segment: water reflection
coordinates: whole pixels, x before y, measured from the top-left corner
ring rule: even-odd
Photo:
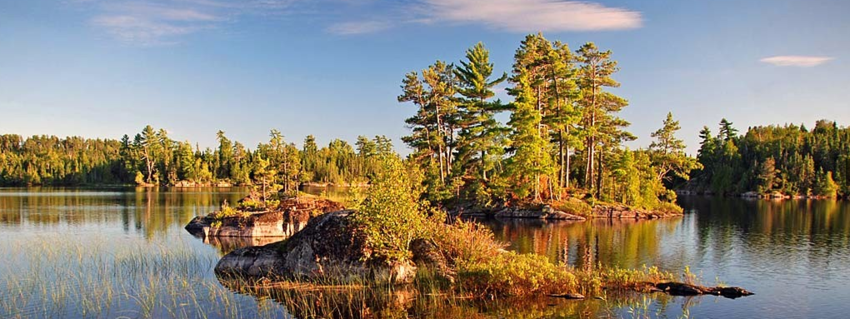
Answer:
[[[691,315],[717,317],[723,314],[740,317],[774,314],[784,317],[839,316],[846,308],[843,301],[850,296],[850,246],[850,207],[846,202],[830,200],[787,201],[745,200],[734,198],[682,197],[679,202],[688,212],[682,218],[646,221],[620,221],[598,220],[582,223],[552,223],[524,220],[483,220],[494,232],[497,238],[510,243],[510,249],[541,254],[556,262],[566,263],[579,268],[587,268],[597,264],[631,268],[654,266],[680,274],[687,267],[708,284],[722,283],[741,286],[755,291],[758,295],[731,303],[724,301],[696,306]]]
[[[428,318],[453,317],[487,318],[612,317],[633,317],[635,313],[656,316],[677,317],[684,313],[697,317],[843,317],[850,309],[846,302],[850,297],[850,205],[842,201],[779,201],[684,197],[679,201],[690,212],[681,218],[638,222],[597,220],[583,223],[547,223],[525,220],[485,220],[499,239],[511,242],[510,249],[543,254],[552,260],[584,268],[597,264],[630,268],[653,266],[680,273],[687,265],[709,285],[718,280],[757,292],[755,296],[734,300],[709,296],[692,299],[662,295],[608,296],[604,300],[570,301],[565,300],[473,301],[415,294],[411,302],[367,290],[352,298],[329,292],[302,292],[301,304],[292,304],[281,290],[232,291],[221,286],[211,269],[222,254],[244,245],[258,245],[264,242],[219,240],[205,243],[182,230],[191,218],[213,211],[224,199],[235,203],[246,190],[110,188],[106,189],[0,188],[0,256],[11,256],[0,264],[0,317],[16,317],[18,300],[30,300],[21,307],[28,309],[59,308],[58,317],[81,318],[80,307],[64,306],[97,302],[118,307],[106,313],[138,313],[149,301],[132,299],[146,292],[159,308],[159,315],[193,317],[227,317],[236,313],[267,317],[289,317],[288,311],[306,318],[312,313],[338,314],[353,317],[381,314]],[[122,274],[141,271],[143,279],[116,284],[99,282],[99,273],[106,271]],[[38,298],[40,287],[67,287],[63,305],[51,304],[51,299]],[[122,255],[152,257],[143,265],[132,262],[102,264],[99,258]],[[109,291],[120,291],[113,301],[97,301],[98,294],[75,295],[73,291]],[[170,260],[177,265],[195,265],[184,272],[169,272],[161,262]],[[205,300],[187,301],[160,289],[175,289],[185,296],[213,296]],[[23,312],[35,318],[44,312]],[[340,307],[348,307],[347,313],[333,312]],[[67,276],[50,275],[58,270]]]
[[[553,262],[570,264],[579,268],[589,267],[598,263],[618,267],[635,268],[652,262],[662,255],[661,242],[675,234],[682,225],[681,219],[673,219],[642,221],[626,220],[594,220],[586,222],[549,222],[523,219],[503,220],[488,219],[479,221],[492,229],[497,239],[510,243],[509,249],[527,253],[535,253],[547,256]]]
[[[217,248],[223,255],[240,248],[256,246],[261,246],[280,241],[283,239],[279,237],[219,237],[213,236],[209,237],[205,236],[195,237],[207,244]]]
[[[65,229],[78,230],[98,228],[114,231],[117,224],[124,233],[141,233],[149,239],[158,234],[163,234],[176,225],[185,224],[195,216],[207,214],[216,208],[224,199],[233,202],[244,196],[246,190],[237,188],[221,191],[213,188],[201,189],[116,188],[98,189],[30,188],[25,189],[9,188],[0,188],[0,226],[21,233],[54,229]]]
[[[487,300],[466,298],[449,294],[434,294],[416,290],[411,287],[370,287],[352,286],[330,287],[326,286],[300,287],[251,286],[223,280],[222,284],[236,292],[251,295],[260,300],[273,300],[285,306],[289,313],[299,318],[501,318],[566,318],[665,317],[670,313],[687,313],[689,308],[700,303],[703,297],[678,298],[663,294],[643,294],[627,292],[612,292],[603,298],[586,300],[568,300],[541,296],[532,298]]]

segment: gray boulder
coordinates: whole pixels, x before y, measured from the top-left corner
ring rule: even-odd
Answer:
[[[403,283],[412,281],[417,267],[411,262],[391,264],[367,261],[370,252],[365,245],[365,238],[350,227],[350,217],[353,211],[347,210],[328,213],[311,219],[303,229],[284,241],[263,246],[238,249],[224,256],[215,267],[215,272],[221,276],[262,277],[275,279],[318,280],[327,280],[339,283],[368,279],[380,282]]]

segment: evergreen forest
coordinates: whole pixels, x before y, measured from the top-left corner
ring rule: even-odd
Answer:
[[[469,203],[482,207],[511,203],[563,202],[570,198],[619,203],[645,209],[669,209],[676,198],[675,188],[701,193],[734,194],[749,192],[832,197],[850,195],[850,129],[828,120],[818,121],[811,130],[797,125],[752,127],[742,134],[723,118],[715,135],[707,126],[700,133],[701,145],[696,158],[685,154],[686,144],[677,136],[680,125],[670,112],[659,124],[646,148],[630,149],[623,144],[638,138],[628,131],[630,123],[618,115],[630,103],[613,92],[621,84],[615,80],[619,68],[612,52],[587,42],[575,49],[563,42],[547,40],[542,34],[530,34],[519,45],[508,73],[497,73],[485,45],[478,43],[467,50],[463,59],[456,62],[439,61],[403,76],[398,101],[411,112],[405,123],[411,133],[401,139],[412,151],[404,160],[407,168],[421,172],[425,200],[445,204]],[[217,132],[218,147],[202,149],[188,141],[173,140],[166,130],[147,126],[138,133],[115,140],[74,137],[0,135],[0,186],[134,184],[148,186],[278,183],[284,191],[294,190],[304,183],[366,184],[380,172],[380,157],[396,154],[390,138],[359,136],[353,144],[337,139],[320,148],[311,134],[298,147],[276,130],[270,131],[269,140],[252,148],[227,138],[224,131]],[[501,87],[514,99],[508,103],[494,98]]]

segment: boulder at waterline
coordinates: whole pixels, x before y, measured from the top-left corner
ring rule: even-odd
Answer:
[[[316,280],[328,279],[334,282],[341,283],[365,279],[377,282],[404,283],[412,281],[415,275],[416,267],[412,262],[397,263],[390,265],[380,262],[368,261],[371,252],[365,245],[366,239],[351,227],[351,215],[355,212],[348,210],[328,213],[312,218],[303,229],[284,241],[263,246],[238,249],[224,256],[215,267],[216,273],[222,276],[235,276],[249,278],[258,278],[263,277],[277,279]]]
[[[215,213],[196,217],[185,226],[186,230],[196,237],[203,239],[211,237],[275,237],[281,239],[288,238],[305,227],[312,216],[344,209],[343,204],[312,196],[302,196],[285,199],[276,207],[269,210],[253,212],[244,212],[236,216],[220,217]]]

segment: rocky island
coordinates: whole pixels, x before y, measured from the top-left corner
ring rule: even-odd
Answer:
[[[265,203],[271,202],[285,216],[299,216],[309,219],[304,226],[293,226],[291,236],[275,243],[237,249],[225,255],[216,265],[215,272],[223,281],[234,280],[245,283],[289,282],[340,285],[390,285],[431,283],[427,286],[445,293],[461,293],[470,297],[531,296],[535,295],[570,296],[601,293],[602,288],[675,294],[718,294],[738,297],[750,293],[740,288],[707,287],[676,282],[676,275],[653,268],[641,270],[626,270],[611,268],[577,270],[570,266],[553,264],[546,257],[534,254],[519,254],[506,250],[506,244],[494,240],[492,232],[476,223],[455,218],[421,200],[423,191],[414,174],[404,168],[403,162],[397,157],[382,158],[384,167],[376,176],[355,210],[343,210],[340,205],[312,197],[309,206],[287,198],[278,202],[255,196],[242,201],[239,207],[255,207],[258,198]],[[196,219],[186,229],[212,234],[254,234],[258,231],[239,229],[263,226],[273,213],[261,208],[257,212],[237,211],[225,206],[228,229],[223,227],[225,220],[215,217],[223,212]],[[624,216],[623,211],[609,208],[603,218],[637,218],[632,215]],[[539,210],[549,216],[567,214],[542,206]]]

